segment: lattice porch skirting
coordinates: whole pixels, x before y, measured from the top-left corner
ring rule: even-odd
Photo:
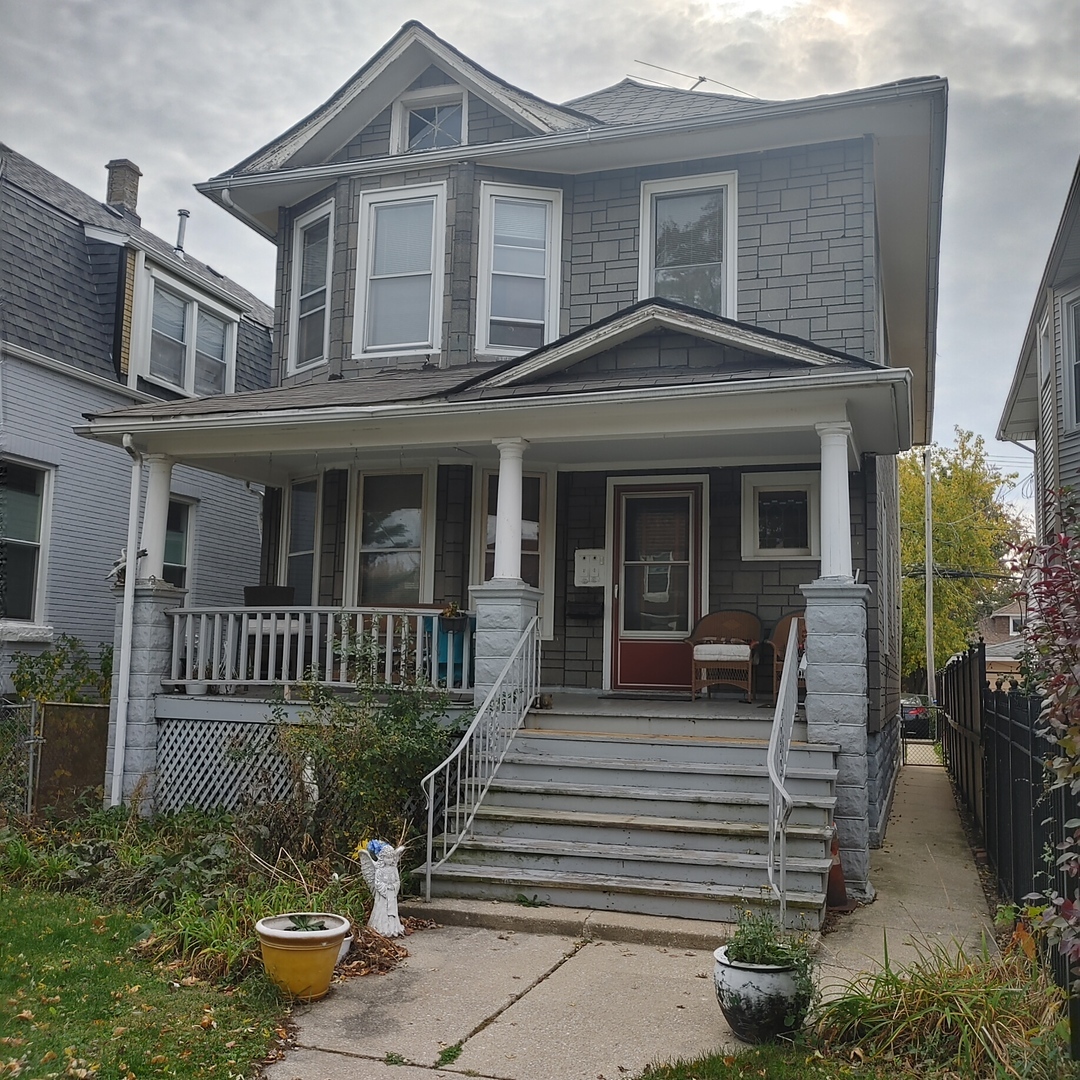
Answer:
[[[155,798],[156,810],[173,812],[187,806],[205,810],[236,808],[245,797],[258,802],[285,799],[292,792],[293,778],[289,765],[275,747],[273,723],[254,721],[227,721],[165,718],[159,721],[158,742],[158,770]]]

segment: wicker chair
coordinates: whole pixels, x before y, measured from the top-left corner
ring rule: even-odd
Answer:
[[[695,700],[698,692],[719,685],[733,686],[745,691],[748,701],[753,702],[753,677],[761,631],[760,621],[752,613],[741,611],[719,611],[705,615],[699,620],[687,641],[691,644],[691,699]]]
[[[790,627],[793,620],[799,619],[798,644],[800,655],[805,651],[806,637],[805,611],[788,613],[780,619],[771,636],[770,640],[773,656],[773,705],[777,702],[779,686],[790,635]],[[798,678],[798,688],[805,691],[805,678],[800,671]]]

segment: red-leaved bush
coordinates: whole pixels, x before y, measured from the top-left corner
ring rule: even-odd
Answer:
[[[1050,788],[1068,788],[1074,798],[1080,790],[1080,507],[1075,496],[1068,492],[1057,492],[1053,497],[1060,529],[1043,543],[1026,546],[1026,592],[1020,595],[1029,605],[1025,636],[1032,653],[1029,685],[1042,696],[1038,732],[1053,745],[1045,761]],[[1080,893],[1074,887],[1070,898],[1052,889],[1042,919],[1044,928],[1071,965],[1080,963]],[[1080,875],[1080,817],[1065,821],[1065,834],[1057,845],[1056,866],[1075,881]]]

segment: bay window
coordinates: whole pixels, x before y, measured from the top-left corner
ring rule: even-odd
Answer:
[[[328,302],[332,261],[332,204],[325,204],[298,218],[294,229],[291,308],[290,313],[290,343],[288,353],[289,371],[297,371],[326,361],[328,350]]]
[[[558,321],[561,223],[561,192],[553,189],[536,189],[485,183],[481,189],[481,203],[477,347],[480,352],[521,353],[535,349],[557,337]]]
[[[438,351],[440,347],[445,231],[445,188],[442,184],[364,193],[361,198],[357,312],[354,330],[354,350],[363,353],[415,353]]]

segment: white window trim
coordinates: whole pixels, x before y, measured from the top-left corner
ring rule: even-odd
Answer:
[[[357,279],[352,352],[354,357],[425,355],[441,352],[443,294],[445,274],[446,214],[446,183],[439,183],[361,192],[358,218]],[[386,203],[402,203],[434,200],[432,239],[432,276],[430,322],[427,342],[369,348],[365,346],[369,288],[370,249],[373,236],[372,224],[375,206]]]
[[[469,100],[467,91],[462,86],[452,85],[445,85],[418,89],[404,93],[394,103],[391,115],[390,147],[392,153],[421,153],[425,151],[410,151],[408,145],[408,115],[414,109],[452,103],[460,101],[462,108],[462,125],[460,145],[468,145],[468,116]]]
[[[741,553],[742,561],[808,561],[820,559],[820,473],[816,471],[794,471],[786,472],[742,473]],[[794,490],[807,491],[809,504],[808,536],[810,547],[809,552],[799,549],[760,549],[757,544],[758,534],[758,493],[771,490]]]
[[[562,190],[558,189],[530,187],[481,182],[478,270],[476,348],[477,354],[509,356],[523,355],[533,350],[491,344],[489,340],[494,238],[494,207],[496,198],[509,198],[549,204],[547,245],[545,322],[542,342],[546,344],[558,338],[561,295]]]
[[[738,240],[737,171],[644,181],[641,185],[640,204],[639,284],[638,299],[642,300],[653,296],[653,262],[654,245],[653,224],[653,198],[658,195],[714,189],[722,187],[726,189],[723,250],[724,276],[723,317],[734,320],[738,318],[737,301],[737,262]]]
[[[294,222],[292,241],[292,265],[290,279],[289,343],[286,370],[289,375],[312,369],[328,362],[333,259],[334,255],[334,201],[330,200],[298,217]],[[322,357],[300,365],[297,361],[300,289],[302,262],[300,243],[303,232],[324,217],[328,219],[328,235],[326,277],[326,304],[324,310],[324,335]]]
[[[537,466],[523,470],[523,476],[540,477],[541,484],[540,586],[543,594],[540,605],[541,635],[544,640],[551,640],[554,633],[556,504],[557,482],[557,469],[552,466]],[[486,524],[485,519],[487,482],[489,477],[499,473],[498,464],[487,467],[474,466],[473,471],[470,585],[484,584],[484,567],[486,548]]]
[[[35,470],[43,474],[38,547],[38,571],[31,619],[25,620],[6,618],[0,619],[0,641],[48,642],[52,640],[54,628],[44,623],[47,599],[51,529],[52,505],[56,468],[37,461],[8,454],[4,454],[3,461]]]
[[[432,604],[434,584],[436,517],[434,502],[437,490],[437,464],[420,464],[413,468],[357,468],[350,479],[349,494],[348,526],[346,532],[346,563],[344,593],[353,606],[359,606],[359,565],[362,548],[363,483],[366,476],[405,475],[423,474],[421,523],[422,538],[420,573],[420,595],[417,604]]]
[[[238,325],[240,316],[238,312],[222,305],[204,293],[198,291],[181,279],[169,274],[147,262],[143,276],[142,300],[138,306],[137,325],[130,361],[132,373],[152,384],[162,386],[190,397],[196,397],[194,389],[194,366],[196,307],[204,307],[226,322],[225,356],[226,366],[224,394],[235,393],[235,373]],[[186,316],[185,385],[175,384],[150,372],[150,354],[152,335],[153,301],[154,290],[158,282],[166,289],[177,294],[189,304]]]
[[[318,606],[322,516],[323,500],[323,471],[316,474],[303,474],[290,477],[283,490],[281,517],[281,535],[279,543],[277,583],[284,586],[288,584],[288,564],[290,552],[291,508],[294,485],[315,481],[316,487],[315,517],[313,541],[313,558],[311,592],[313,606]]]
[[[1080,330],[1077,326],[1077,311],[1080,307],[1080,288],[1061,294],[1058,305],[1059,336],[1062,361],[1061,374],[1062,393],[1066,402],[1065,414],[1068,426],[1072,430],[1080,429],[1080,402],[1076,401],[1074,369],[1080,367]],[[1053,358],[1053,337],[1051,333],[1051,367]]]

